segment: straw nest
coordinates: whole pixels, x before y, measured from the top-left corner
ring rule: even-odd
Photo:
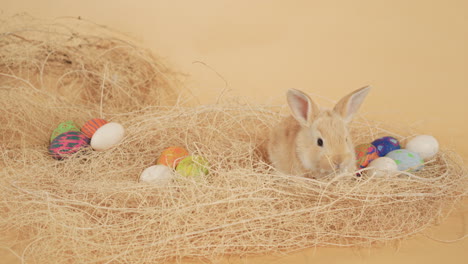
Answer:
[[[273,107],[248,104],[229,99],[216,105],[188,106],[179,101],[177,75],[162,64],[161,60],[122,38],[118,33],[77,20],[67,22],[37,23],[26,27],[6,28],[4,22],[0,39],[0,147],[0,243],[14,252],[27,263],[154,263],[185,258],[209,259],[228,254],[239,255],[288,252],[316,246],[342,246],[371,245],[408,237],[440,222],[466,193],[467,175],[461,160],[455,153],[443,150],[418,173],[358,178],[353,174],[333,175],[316,180],[294,176],[277,174],[265,161],[261,147],[269,130],[281,117]],[[101,152],[86,150],[62,162],[47,156],[48,138],[56,125],[65,120],[73,120],[80,124],[93,117],[101,117],[121,123],[126,129],[126,137],[116,148]],[[204,156],[211,163],[209,177],[204,181],[180,178],[166,186],[138,183],[138,177],[143,169],[153,164],[162,150],[173,145],[185,146],[191,153]],[[392,135],[403,140],[413,135],[411,131],[393,126],[388,127],[359,118],[350,127],[356,144],[366,142],[383,135]]]

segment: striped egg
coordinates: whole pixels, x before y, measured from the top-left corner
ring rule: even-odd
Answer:
[[[108,123],[108,122],[102,119],[97,118],[93,118],[85,123],[82,127],[81,130],[82,133],[89,138],[93,138],[92,137],[97,130],[98,129],[104,125]]]
[[[70,131],[63,133],[56,137],[50,144],[48,149],[49,153],[52,157],[56,159],[61,160],[79,151],[80,149],[89,145],[90,139],[85,136],[85,135],[78,131]]]

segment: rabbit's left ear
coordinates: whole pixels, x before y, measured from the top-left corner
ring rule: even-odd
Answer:
[[[345,121],[346,122],[350,122],[352,119],[354,115],[358,110],[371,88],[370,86],[366,86],[366,87],[361,88],[349,94],[344,97],[338,102],[334,108],[335,112],[342,116]]]

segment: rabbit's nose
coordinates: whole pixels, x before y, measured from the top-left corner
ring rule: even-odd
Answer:
[[[342,155],[335,155],[332,160],[332,164],[335,170],[339,170],[345,168],[346,166],[346,156]]]
[[[341,163],[335,163],[334,165],[336,166],[334,166],[336,170],[340,170],[340,168],[341,168],[343,164]]]
[[[337,155],[332,158],[332,164],[335,169],[338,170],[344,166],[344,157],[341,155]]]

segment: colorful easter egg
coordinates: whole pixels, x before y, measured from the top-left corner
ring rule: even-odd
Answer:
[[[437,140],[433,136],[427,135],[420,135],[415,137],[408,141],[406,145],[405,149],[418,153],[421,157],[422,159],[427,160],[431,159],[432,158],[436,155],[439,150],[439,144]]]
[[[402,171],[406,171],[415,172],[420,170],[423,166],[424,161],[420,156],[420,155],[414,152],[404,149],[398,149],[400,150],[396,150],[392,151],[385,156],[394,160],[398,167],[398,170]]]
[[[209,171],[208,169],[209,165],[209,163],[207,160],[200,156],[189,156],[180,161],[180,162],[177,166],[176,170],[181,176],[188,177],[200,177],[208,175]]]
[[[379,157],[378,156],[376,149],[372,144],[366,143],[365,144],[361,144],[355,147],[355,149],[357,165],[359,168],[363,168],[367,167],[370,162],[375,159]]]
[[[93,118],[85,123],[81,128],[81,132],[89,138],[93,138],[92,137],[97,130],[98,129],[109,122],[105,121],[107,120],[97,118]]]
[[[401,147],[399,142],[396,138],[388,136],[384,137],[374,140],[372,143],[376,148],[379,156],[382,157],[386,155],[390,152],[394,150],[402,148]]]
[[[388,157],[379,157],[371,162],[368,166],[368,168],[370,168],[369,172],[374,175],[379,176],[384,176],[396,171],[398,171],[398,167],[395,161],[392,159]]]
[[[98,128],[91,139],[91,144],[90,142],[92,148],[97,151],[101,151],[106,150],[120,143],[124,136],[125,130],[122,125],[118,124],[119,123],[110,122]]]
[[[162,165],[154,165],[147,168],[141,173],[139,181],[141,182],[145,182],[155,184],[164,185],[170,183],[174,177],[174,173],[172,169],[166,166]]]
[[[165,148],[167,149],[163,150],[160,156],[157,161],[157,164],[159,164],[167,166],[171,168],[176,168],[180,161],[189,155],[188,151],[185,149],[181,147],[173,146],[174,147]]]
[[[81,149],[88,146],[90,139],[85,136],[85,135],[78,131],[70,131],[63,133],[56,137],[50,144],[48,150],[50,155],[54,158],[60,160],[65,158],[77,152]]]
[[[57,128],[54,129],[51,136],[50,141],[51,142],[59,135],[69,131],[80,131],[74,122],[74,121],[69,120],[64,122],[63,122],[58,125]]]

